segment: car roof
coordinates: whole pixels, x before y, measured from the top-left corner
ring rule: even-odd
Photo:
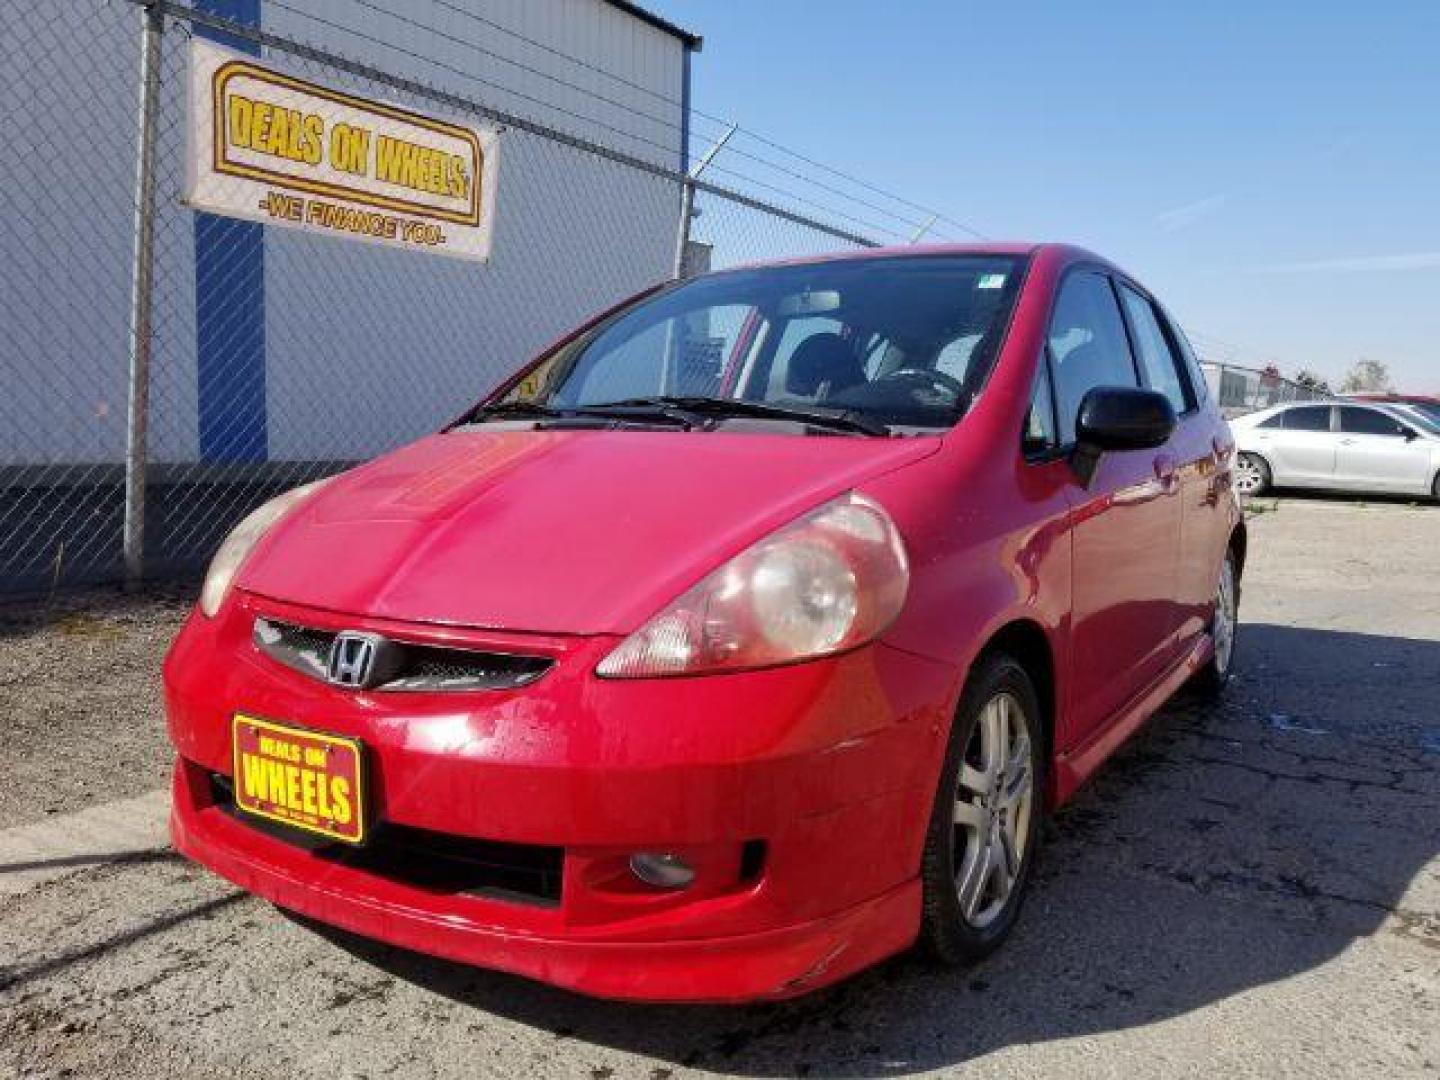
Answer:
[[[1016,257],[1032,257],[1044,253],[1058,257],[1064,262],[1087,262],[1102,265],[1125,276],[1130,277],[1111,261],[1089,250],[1068,243],[1024,241],[987,241],[963,243],[899,244],[855,249],[778,259],[762,260],[726,268],[715,273],[780,266],[792,266],[892,258],[955,255],[968,255]]]

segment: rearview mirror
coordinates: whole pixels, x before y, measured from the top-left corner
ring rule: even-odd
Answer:
[[[832,313],[838,310],[841,304],[841,299],[837,290],[807,290],[801,293],[788,295],[782,298],[777,305],[777,314],[789,318],[811,316]]]
[[[1132,387],[1102,387],[1094,387],[1086,393],[1079,407],[1076,424],[1076,446],[1074,464],[1078,477],[1088,486],[1101,455],[1110,452],[1159,448],[1169,439],[1178,422],[1170,401],[1160,392]]]

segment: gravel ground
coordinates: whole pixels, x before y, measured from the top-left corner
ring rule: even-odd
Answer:
[[[3,779],[0,783],[0,828],[152,790],[164,783],[172,759],[164,735],[158,666],[189,605],[189,597],[168,589],[133,597],[115,589],[62,596],[53,602],[0,605],[0,715],[3,719]]]
[[[939,972],[905,957],[880,966],[846,985],[785,1005],[715,1009],[638,1007],[595,1002],[512,978],[408,954],[284,916],[167,853],[86,868],[10,899],[0,915],[0,1076],[669,1077],[703,1072],[743,1076],[1440,1076],[1440,508],[1286,499],[1258,504],[1246,574],[1239,678],[1220,707],[1177,701],[1048,826],[1036,886],[1015,938],[986,964],[964,972]],[[74,614],[0,638],[9,724],[51,735],[46,746],[97,734],[81,761],[129,755],[131,770],[107,767],[89,785],[55,790],[93,801],[131,793],[164,773],[152,668],[181,611],[175,599],[86,611],[111,637],[75,643],[63,628]],[[59,659],[82,649],[105,660],[107,690],[89,706],[43,665],[19,694],[10,649]],[[53,773],[28,761],[41,747],[35,734],[8,741],[0,757],[21,793],[7,792],[5,812],[36,816],[61,797],[41,786]],[[108,731],[116,716],[137,722],[123,737]]]

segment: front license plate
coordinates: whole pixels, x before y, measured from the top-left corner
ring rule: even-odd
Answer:
[[[360,845],[365,839],[362,745],[358,740],[299,728],[243,714],[235,714],[232,723],[235,804],[243,812],[347,843]]]

